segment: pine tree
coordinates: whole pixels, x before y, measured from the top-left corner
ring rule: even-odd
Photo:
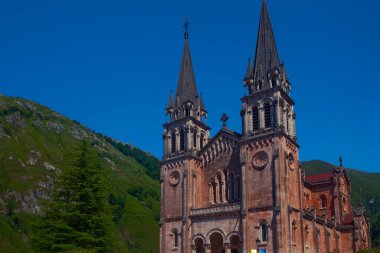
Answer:
[[[39,223],[37,237],[33,240],[37,252],[109,252],[111,241],[109,235],[109,231],[112,225],[111,216],[108,215],[108,211],[105,192],[105,185],[99,164],[95,156],[90,152],[87,143],[81,143],[79,150],[79,155],[72,167],[62,172],[55,185],[52,195],[52,200],[47,205]]]

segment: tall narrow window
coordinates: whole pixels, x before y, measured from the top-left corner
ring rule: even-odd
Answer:
[[[193,135],[193,147],[196,148],[197,148],[197,132],[198,131],[194,130]]]
[[[180,133],[180,149],[182,152],[185,148],[185,139],[184,130],[181,130]]]
[[[323,209],[327,208],[327,200],[325,195],[322,195],[321,198],[321,209]]]
[[[296,224],[295,220],[293,220],[292,225],[292,241],[293,245],[296,245]]]
[[[235,201],[235,178],[234,174],[231,174],[230,177],[230,195],[231,201]]]
[[[185,110],[186,116],[190,116],[190,108],[187,107]]]
[[[241,185],[240,176],[236,176],[236,192],[237,194],[236,199],[239,200],[241,199]]]
[[[267,242],[267,224],[264,222],[262,222],[260,227],[261,229],[261,242]]]
[[[176,152],[176,135],[174,131],[173,131],[171,135],[171,151],[172,153]]]
[[[200,135],[200,149],[202,149],[204,145],[204,135],[202,132]]]
[[[251,123],[253,123],[252,127],[253,125],[253,131],[255,131],[259,130],[259,116],[258,109],[257,107],[253,107],[252,110],[252,118],[253,122]]]
[[[174,229],[173,231],[173,235],[174,239],[173,237],[174,241],[174,248],[177,248],[178,246],[178,233],[177,229]]]
[[[267,103],[264,105],[265,121],[265,128],[268,128],[272,126],[271,123],[271,110],[270,105],[271,104]]]

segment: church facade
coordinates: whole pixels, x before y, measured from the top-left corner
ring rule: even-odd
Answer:
[[[280,61],[268,12],[266,2],[263,1],[261,12],[255,57],[253,65],[249,62],[244,81],[245,94],[241,101],[242,132],[238,133],[230,130],[226,125],[227,115],[222,115],[223,126],[215,136],[210,137],[210,128],[204,121],[207,115],[204,99],[197,91],[189,47],[189,36],[186,30],[180,73],[175,96],[171,92],[166,111],[170,120],[163,125],[164,156],[161,165],[160,253],[178,252],[183,253],[198,253],[309,252],[355,252],[356,250],[370,247],[369,226],[362,207],[353,208],[350,199],[350,181],[343,166],[332,168],[331,172],[310,176],[306,176],[299,162],[294,102],[290,94],[291,84],[288,79],[284,64]]]

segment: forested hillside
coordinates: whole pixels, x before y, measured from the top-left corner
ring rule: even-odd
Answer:
[[[57,177],[72,166],[78,151],[78,147],[84,139],[88,142],[91,150],[99,159],[106,183],[107,201],[113,217],[114,227],[112,228],[113,252],[157,252],[158,244],[159,199],[158,162],[156,158],[127,144],[121,143],[91,131],[77,122],[69,119],[45,107],[24,99],[0,96],[0,244],[1,252],[32,252],[29,242],[35,231],[34,221],[43,211],[43,202],[50,199],[50,195]]]

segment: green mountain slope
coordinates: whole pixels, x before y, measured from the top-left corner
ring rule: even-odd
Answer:
[[[366,214],[373,220],[377,214],[380,214],[380,173],[370,173],[354,169],[346,168],[347,175],[351,180],[351,192],[352,204],[357,205],[360,201],[366,208]],[[302,162],[302,165],[305,169],[307,175],[311,175],[330,171],[337,166],[318,160],[313,160],[311,161]]]
[[[30,236],[34,233],[33,228],[33,220],[41,211],[41,200],[49,199],[49,194],[53,186],[55,177],[62,171],[68,168],[74,158],[76,148],[83,139],[87,140],[96,154],[101,158],[107,179],[107,188],[110,206],[114,211],[115,219],[115,228],[113,232],[114,252],[158,252],[159,187],[157,176],[159,170],[157,159],[142,151],[93,132],[85,127],[43,106],[21,98],[11,98],[0,95],[0,252],[31,252],[28,244]],[[140,154],[137,160],[133,157],[136,153]]]

